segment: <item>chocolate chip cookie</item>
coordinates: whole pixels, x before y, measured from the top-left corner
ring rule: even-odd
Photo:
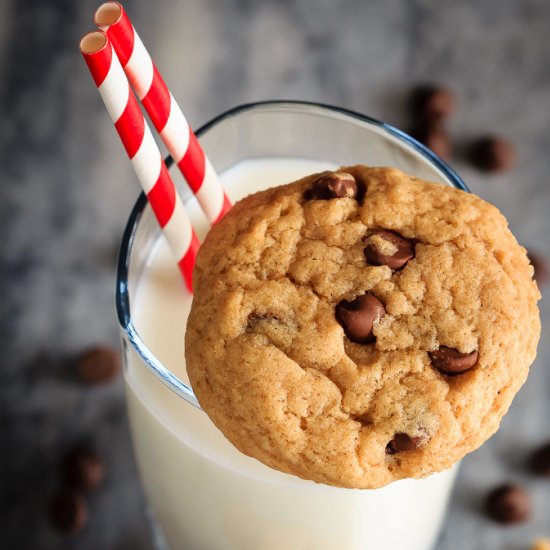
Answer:
[[[186,334],[187,368],[194,391],[207,414],[237,448],[271,467],[311,480],[343,487],[375,488],[404,477],[422,477],[447,468],[494,434],[533,362],[541,329],[537,302],[540,297],[525,250],[517,243],[499,210],[478,197],[453,188],[416,179],[392,168],[342,167],[338,172],[315,174],[294,183],[254,194],[237,203],[224,219],[210,231],[199,252],[195,273],[195,294]]]

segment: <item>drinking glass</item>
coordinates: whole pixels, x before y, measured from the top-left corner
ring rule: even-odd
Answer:
[[[137,463],[156,529],[158,546],[172,549],[239,550],[277,549],[348,550],[428,550],[433,548],[441,528],[457,467],[419,480],[405,479],[376,490],[343,489],[315,483],[273,470],[236,450],[217,430],[202,410],[184,376],[173,371],[151,351],[137,328],[132,314],[142,275],[148,269],[156,245],[163,237],[145,197],[141,195],[130,215],[121,246],[117,278],[116,304],[122,335],[128,412]],[[205,151],[219,174],[243,161],[259,158],[310,159],[340,165],[364,164],[374,166],[391,166],[423,179],[468,190],[459,176],[433,153],[404,133],[384,123],[343,109],[304,102],[272,101],[240,106],[219,116],[197,132]],[[181,186],[180,191],[188,208],[197,210],[194,197]],[[195,219],[199,233],[206,231],[207,221],[198,214]],[[182,359],[184,337],[181,333]],[[165,319],[167,329],[171,319]]]

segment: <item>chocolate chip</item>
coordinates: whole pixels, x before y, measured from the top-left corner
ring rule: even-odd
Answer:
[[[74,534],[81,530],[86,523],[88,515],[88,511],[86,502],[83,496],[75,492],[64,490],[51,497],[49,508],[49,518],[52,525],[59,531],[65,534]]]
[[[91,385],[96,385],[106,383],[114,379],[118,374],[121,368],[121,363],[120,354],[117,350],[104,346],[96,346],[85,351],[76,359],[76,369],[81,380],[85,383]]]
[[[428,352],[433,366],[445,374],[453,375],[462,373],[472,368],[477,363],[478,357],[478,350],[468,353],[462,353],[455,349],[444,346],[440,346],[438,350]]]
[[[99,487],[103,481],[105,476],[105,469],[102,459],[95,453],[85,449],[76,449],[69,453],[65,458],[63,462],[62,469],[63,479],[67,487],[86,492],[92,491]]]
[[[530,458],[530,465],[531,469],[535,474],[546,477],[550,477],[550,442],[535,451]]]
[[[527,252],[528,258],[532,265],[534,269],[534,278],[538,285],[541,286],[547,282],[549,272],[547,262],[542,256],[530,250]]]
[[[452,142],[446,130],[441,125],[427,124],[420,124],[410,131],[411,136],[427,147],[442,159],[447,160],[451,157],[452,151]]]
[[[374,265],[385,265],[395,270],[400,269],[405,266],[408,261],[414,257],[414,243],[410,240],[403,237],[395,232],[384,230],[380,230],[372,233],[366,240],[367,244],[364,250],[364,252],[368,262]]]
[[[411,93],[410,106],[413,116],[426,122],[432,123],[442,121],[449,118],[454,112],[456,104],[455,96],[449,89],[442,86],[434,85],[424,85],[418,87]]]
[[[386,454],[390,454],[391,455],[402,452],[417,450],[421,443],[423,438],[419,436],[412,437],[405,433],[396,433],[394,437],[387,445],[385,450]]]
[[[496,136],[486,136],[474,142],[469,149],[468,156],[472,164],[480,170],[487,172],[500,172],[509,169],[515,164],[516,158],[516,152],[514,147],[511,143],[504,139]]]
[[[350,302],[344,300],[336,306],[336,318],[343,328],[348,338],[352,341],[358,343],[366,343],[374,341],[375,338],[372,331],[373,325],[381,319],[385,313],[385,309],[382,303],[375,296],[370,293],[359,296]]]
[[[322,176],[314,182],[309,194],[309,198],[316,199],[327,200],[337,198],[354,198],[357,194],[357,184],[353,176],[347,173],[341,172],[334,172]]]
[[[488,516],[497,522],[510,525],[521,523],[529,519],[532,513],[532,507],[530,498],[528,493],[522,486],[515,484],[506,484],[491,491],[487,497],[485,504],[485,508]]]

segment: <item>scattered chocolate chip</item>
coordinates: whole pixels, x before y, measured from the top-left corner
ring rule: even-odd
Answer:
[[[402,452],[417,450],[421,443],[423,438],[419,436],[412,437],[405,433],[396,433],[394,437],[387,445],[385,450],[386,454],[390,454],[391,455]]]
[[[364,250],[364,252],[368,262],[374,265],[385,265],[395,270],[400,269],[405,266],[408,261],[414,257],[414,244],[411,240],[407,239],[392,231],[380,230],[371,234],[366,240],[367,244]]]
[[[49,518],[52,525],[59,531],[65,534],[74,534],[81,530],[86,523],[88,515],[88,511],[86,502],[83,496],[77,493],[70,491],[64,490],[51,497],[49,508]]]
[[[309,194],[309,198],[316,199],[327,200],[337,198],[354,198],[357,194],[357,184],[353,176],[347,173],[341,172],[334,172],[322,176],[314,182]]]
[[[455,110],[456,102],[454,94],[446,87],[435,85],[422,85],[413,90],[410,100],[410,108],[413,116],[430,123],[436,122],[440,122],[451,117]]]
[[[530,465],[531,469],[535,474],[546,477],[550,477],[550,442],[535,451],[532,455],[530,459]]]
[[[486,136],[474,142],[471,146],[468,152],[468,156],[472,164],[480,170],[487,172],[501,172],[511,168],[515,164],[516,158],[516,152],[514,147],[511,143],[504,139],[496,136]]]
[[[344,300],[336,306],[336,318],[343,328],[348,338],[352,341],[358,343],[366,343],[374,341],[375,338],[372,331],[374,324],[385,315],[385,309],[382,303],[375,296],[370,293],[366,294],[359,296],[350,302]]]
[[[76,449],[67,455],[63,461],[62,470],[63,479],[67,487],[77,490],[88,492],[92,491],[99,487],[104,479],[105,475],[105,469],[104,464],[100,457],[95,453],[91,451],[83,449]]]
[[[413,128],[410,132],[411,136],[427,147],[442,159],[447,160],[449,159],[452,153],[452,142],[446,130],[442,127],[438,125],[423,124]]]
[[[522,486],[515,484],[506,484],[491,491],[487,497],[485,504],[486,512],[490,518],[500,523],[511,525],[521,523],[529,519],[532,513],[532,507],[530,498],[528,493]]]
[[[548,266],[546,260],[542,256],[530,250],[528,252],[528,258],[532,265],[534,269],[534,278],[538,285],[541,286],[547,282],[549,273]]]
[[[114,379],[118,374],[121,368],[121,363],[120,354],[117,350],[104,346],[96,346],[85,351],[76,359],[76,369],[81,380],[85,383],[91,385],[96,385],[106,383]]]
[[[477,349],[469,353],[462,353],[455,349],[444,346],[440,346],[438,350],[428,352],[433,366],[445,374],[453,375],[462,373],[472,368],[477,362],[479,356]]]

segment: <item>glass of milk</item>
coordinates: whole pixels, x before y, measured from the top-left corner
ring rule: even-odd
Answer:
[[[419,480],[400,480],[378,490],[343,489],[310,482],[274,470],[239,452],[226,440],[200,408],[187,379],[184,356],[184,332],[192,298],[185,289],[182,279],[143,194],[133,208],[122,242],[117,281],[117,311],[122,331],[128,411],[138,466],[158,535],[157,547],[178,550],[431,550],[437,541],[456,474],[456,468]],[[421,178],[465,189],[464,183],[445,163],[407,135],[381,122],[337,108],[298,102],[268,102],[242,106],[218,117],[198,132],[202,145],[219,174],[232,202],[269,186],[290,182],[311,173],[351,164],[395,167]],[[178,178],[178,169],[171,169],[200,238],[204,236],[209,226],[197,203]]]

